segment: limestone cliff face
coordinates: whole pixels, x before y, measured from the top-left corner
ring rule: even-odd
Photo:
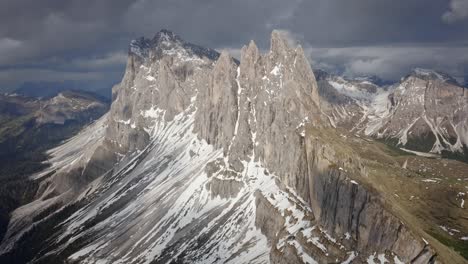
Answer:
[[[238,93],[239,89],[236,79],[238,74],[237,70],[238,66],[231,56],[226,52],[222,52],[219,58],[216,62],[211,73],[208,78],[207,88],[200,90],[197,96],[197,107],[196,120],[194,130],[199,136],[217,148],[222,148],[226,155],[229,148],[231,139],[234,137],[236,123],[239,115],[238,111],[239,107]]]
[[[365,177],[366,173],[365,168],[361,164],[358,157],[351,157],[346,161],[331,148],[327,147],[327,143],[316,139],[309,138],[306,143],[309,160],[309,172],[310,204],[317,219],[331,233],[340,236],[346,235],[356,243],[355,247],[361,252],[370,252],[383,249],[396,253],[404,262],[429,263],[433,261],[435,252],[420,239],[416,238],[414,234],[406,227],[402,221],[384,208],[383,202],[377,193],[348,178],[349,173],[356,173]],[[339,165],[339,169],[331,169]]]

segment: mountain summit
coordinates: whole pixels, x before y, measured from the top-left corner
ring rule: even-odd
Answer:
[[[457,81],[451,76],[448,74],[440,72],[433,70],[420,68],[416,68],[411,71],[411,73],[406,77],[411,77],[411,76],[419,78],[425,80],[437,80],[455,85],[459,85]]]
[[[163,54],[169,54],[167,55],[176,54],[180,57],[184,57],[188,59],[193,56],[196,56],[200,58],[206,57],[212,60],[216,60],[219,56],[218,52],[212,49],[205,48],[197,45],[185,42],[182,38],[169,30],[163,29],[156,34],[151,40],[144,37],[139,38],[131,41],[129,49],[129,53],[137,56],[143,59],[159,58]]]

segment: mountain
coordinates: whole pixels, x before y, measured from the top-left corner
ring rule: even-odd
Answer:
[[[240,61],[235,60],[226,52],[221,53],[189,43],[170,31],[162,30],[150,39],[142,38],[131,41],[126,70],[121,83],[113,87],[113,101],[109,112],[68,141],[49,151],[51,166],[28,177],[38,185],[29,193],[32,198],[11,213],[7,229],[0,245],[0,260],[4,263],[296,263],[363,263],[368,262],[463,263],[461,256],[438,240],[448,236],[437,228],[442,224],[450,232],[457,227],[458,234],[450,239],[451,247],[464,250],[462,240],[468,229],[462,220],[464,196],[458,194],[465,188],[457,183],[445,194],[451,198],[432,203],[434,197],[419,200],[445,184],[417,188],[430,175],[416,171],[428,159],[404,155],[382,144],[333,127],[338,122],[328,115],[320,96],[317,81],[301,47],[290,47],[279,31],[272,32],[270,50],[262,55],[253,41],[242,48]],[[389,91],[360,81],[359,88],[350,88],[337,79],[335,85],[350,94],[343,96],[337,92],[329,96],[339,101],[352,99],[349,95],[379,94]],[[429,213],[445,207],[454,216],[449,220]],[[406,188],[411,188],[418,197],[412,204],[404,197],[410,193]],[[466,172],[466,165],[447,160],[447,167],[462,166],[457,171]]]
[[[29,97],[47,99],[51,98],[57,95],[62,92],[72,91],[76,91],[80,93],[88,93],[95,97],[99,97],[99,100],[104,101],[109,101],[111,94],[111,87],[104,86],[101,88],[96,87],[96,84],[89,84],[85,82],[72,81],[56,82],[46,82],[26,82],[16,89],[9,93],[20,95],[25,97]]]
[[[429,69],[417,68],[416,68],[411,71],[409,75],[404,78],[412,77],[416,77],[423,80],[429,81],[433,81],[437,80],[444,83],[447,83],[455,85],[460,86],[458,82],[453,77],[446,73],[441,72]]]
[[[46,167],[47,155],[45,151],[76,134],[79,130],[99,117],[107,111],[108,107],[106,103],[87,93],[65,91],[50,99],[38,99],[8,94],[0,96],[0,217],[0,238],[3,236],[8,223],[9,213],[14,209],[32,198],[30,194],[37,187],[35,183],[27,178],[27,176]]]
[[[48,98],[52,97],[63,91],[67,89],[63,87],[62,86],[55,83],[47,82],[40,82],[36,83],[32,82],[26,82],[19,87],[15,90],[12,92],[19,95],[27,97]]]
[[[348,79],[340,76],[329,74],[320,70],[317,79],[321,101],[321,106],[326,116],[334,127],[342,127],[351,131],[360,130],[370,108],[377,112],[386,106],[386,99],[389,93],[388,89],[382,87],[366,79]]]
[[[459,85],[455,79],[445,74],[430,70],[422,69],[415,69],[398,83],[383,88],[371,82],[358,82],[351,80],[346,80],[337,76],[328,76],[319,81],[320,90],[324,99],[323,104],[329,117],[335,125],[345,127],[352,131],[384,140],[389,143],[401,148],[424,153],[442,154],[444,156],[468,161],[467,141],[468,129],[467,119],[468,109],[468,95],[467,90]]]
[[[61,141],[69,136],[74,135],[68,129],[77,131],[86,124],[98,118],[107,111],[107,103],[89,93],[72,91],[65,91],[49,99],[38,99],[12,94],[8,94],[0,95],[0,158],[5,159],[14,158],[21,153],[39,149],[45,150],[52,145]]]

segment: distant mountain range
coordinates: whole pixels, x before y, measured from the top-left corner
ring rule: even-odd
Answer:
[[[38,154],[72,135],[84,126],[100,116],[107,111],[108,107],[107,102],[98,97],[86,92],[70,91],[62,91],[55,96],[47,99],[40,99],[13,94],[6,94],[0,95],[0,160],[2,160],[0,171],[1,175],[0,177],[11,176],[12,163],[5,160],[12,160],[25,159],[24,155],[28,155],[32,153]],[[3,172],[8,169],[9,173]]]
[[[453,78],[447,74],[425,69],[415,69],[397,83],[383,86],[378,82],[367,79],[348,79],[324,73],[318,73],[319,89],[323,98],[322,105],[328,117],[335,126],[341,126],[355,132],[381,139],[395,146],[402,148],[420,152],[437,154],[468,161],[467,145],[468,141],[468,89],[463,87]]]
[[[61,92],[68,91],[79,91],[85,93],[90,93],[100,97],[100,100],[105,100],[110,101],[111,97],[111,87],[96,88],[94,87],[88,87],[86,83],[82,82],[65,81],[63,82],[25,82],[18,88],[8,93],[12,94],[16,94],[21,95],[26,97],[45,98],[49,98],[53,97],[57,95]]]
[[[30,199],[32,194],[37,187],[36,183],[27,178],[33,173],[47,167],[48,156],[46,151],[72,136],[94,120],[98,118],[108,110],[108,103],[87,93],[72,91],[62,91],[52,98],[46,99],[38,99],[14,94],[6,94],[0,95],[0,238],[5,233],[8,222],[9,213]]]

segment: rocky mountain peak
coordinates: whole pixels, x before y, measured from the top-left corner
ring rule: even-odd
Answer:
[[[239,67],[239,78],[242,73],[242,75],[249,74],[254,74],[253,71],[256,71],[255,70],[258,60],[260,60],[260,52],[257,46],[253,40],[251,40],[249,44],[246,46],[244,45],[241,50],[240,61],[241,65],[240,66],[243,70],[241,71]]]
[[[243,63],[248,63],[252,64],[256,62],[259,57],[260,53],[258,48],[256,44],[252,39],[247,46],[243,46],[243,47],[241,50],[241,61],[245,62]]]
[[[404,78],[407,79],[412,77],[414,78],[418,78],[427,81],[438,81],[448,83],[455,85],[459,85],[457,81],[451,76],[449,74],[430,69],[416,68],[415,68]]]
[[[207,58],[211,60],[216,60],[220,54],[217,51],[184,41],[180,36],[169,30],[163,29],[155,34],[155,36],[151,39],[141,37],[131,41],[129,51],[130,55],[135,55],[141,59],[145,60],[150,58],[154,59],[158,59],[165,55],[175,55],[181,58]]]
[[[287,56],[287,54],[291,52],[288,42],[283,32],[282,32],[278,30],[273,30],[271,36],[271,43],[270,52],[278,56]]]
[[[227,50],[222,50],[217,61],[217,63],[222,63],[231,62],[233,59]]]
[[[154,34],[156,35],[152,38],[140,37],[131,41],[130,46],[130,51],[135,52],[138,51],[134,49],[149,49],[154,48],[158,46],[167,47],[179,44],[180,45],[185,43],[183,39],[176,34],[168,30],[164,29]]]
[[[148,56],[148,52],[150,48],[150,41],[144,37],[140,37],[131,41],[129,49],[129,54],[134,54],[140,57],[145,58]]]
[[[176,34],[173,32],[166,29],[163,29],[156,33],[156,34],[152,40],[153,43],[161,43],[163,42],[167,43],[184,42],[181,37]]]

